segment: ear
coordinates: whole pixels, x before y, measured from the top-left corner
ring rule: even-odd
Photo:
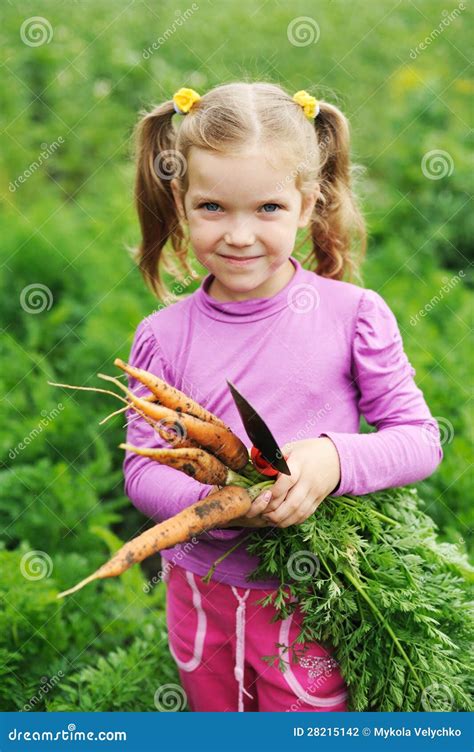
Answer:
[[[179,184],[176,178],[171,179],[171,187],[173,195],[176,205],[180,221],[185,222],[187,221],[183,202],[183,198],[179,186]]]
[[[317,200],[320,194],[319,186],[317,186],[312,193],[306,194],[303,198],[298,225],[298,227],[306,227],[309,221]]]

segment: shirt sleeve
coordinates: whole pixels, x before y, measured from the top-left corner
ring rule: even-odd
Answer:
[[[353,377],[359,392],[358,409],[368,423],[376,428],[375,432],[364,434],[342,433],[330,431],[320,434],[331,438],[338,452],[341,468],[341,480],[333,495],[338,496],[348,493],[361,495],[392,487],[402,486],[420,481],[432,474],[442,460],[443,455],[437,421],[432,417],[421,390],[417,387],[413,378],[416,373],[405,354],[401,336],[395,316],[381,296],[373,290],[364,290],[360,303],[353,344]]]
[[[174,468],[162,465],[150,458],[140,456],[130,451],[126,451],[123,466],[125,493],[140,511],[157,522],[166,520],[209,494],[214,486],[201,483]],[[136,331],[128,362],[135,367],[144,369],[167,381],[166,364],[158,343],[146,319],[139,324]],[[135,446],[150,448],[161,448],[170,446],[153,428],[146,420],[130,409],[126,413],[127,421],[126,442]],[[241,530],[222,530],[204,532],[203,535],[222,539],[235,537]],[[140,396],[148,393],[148,389],[133,377],[128,376],[128,388]]]

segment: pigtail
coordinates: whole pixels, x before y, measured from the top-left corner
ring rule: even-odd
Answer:
[[[141,242],[135,255],[140,271],[147,285],[158,298],[170,297],[162,281],[161,268],[169,272],[176,272],[175,268],[168,258],[162,252],[169,239],[176,257],[184,270],[188,273],[192,273],[187,260],[187,244],[179,218],[171,187],[171,180],[185,163],[175,149],[175,133],[172,122],[174,111],[173,101],[168,101],[144,114],[135,130],[136,158],[135,202],[141,229]]]
[[[320,102],[320,111],[314,121],[321,157],[321,169],[319,182],[321,192],[315,206],[310,225],[310,234],[312,242],[312,250],[304,262],[316,262],[316,272],[321,276],[336,279],[342,279],[347,271],[350,280],[366,251],[366,228],[352,188],[352,176],[356,168],[350,163],[350,133],[348,121],[338,108],[326,102]],[[352,246],[354,238],[359,241],[359,253],[356,261],[352,254]]]

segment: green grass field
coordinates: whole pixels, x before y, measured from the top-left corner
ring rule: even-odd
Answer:
[[[352,124],[354,162],[364,167],[357,188],[369,229],[368,255],[362,270],[363,284],[380,292],[396,314],[416,379],[441,427],[445,457],[437,472],[418,487],[444,539],[472,548],[472,492],[469,384],[472,367],[470,324],[472,309],[471,242],[474,228],[467,201],[472,188],[472,93],[468,54],[472,21],[462,3],[449,8],[441,0],[367,3],[327,2],[202,2],[183,19],[185,8],[168,2],[72,2],[27,0],[2,4],[2,119],[1,286],[3,424],[0,511],[2,541],[0,554],[0,710],[157,710],[156,690],[179,680],[167,648],[163,585],[146,592],[146,582],[159,568],[158,557],[112,581],[93,585],[62,603],[54,596],[97,568],[122,541],[140,532],[148,523],[124,496],[119,444],[124,432],[120,419],[97,426],[109,407],[105,396],[53,389],[47,380],[98,386],[97,372],[111,373],[114,356],[127,357],[137,323],[158,306],[133,263],[129,250],[138,240],[138,224],[133,207],[132,131],[140,110],[167,99],[181,86],[191,86],[202,93],[220,83],[243,79],[276,81],[292,93],[302,88],[341,107]]]

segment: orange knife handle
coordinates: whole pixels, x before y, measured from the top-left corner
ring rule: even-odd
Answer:
[[[280,472],[274,468],[265,460],[260,451],[256,447],[252,446],[250,454],[252,462],[256,469],[262,474],[269,477],[276,477]]]

